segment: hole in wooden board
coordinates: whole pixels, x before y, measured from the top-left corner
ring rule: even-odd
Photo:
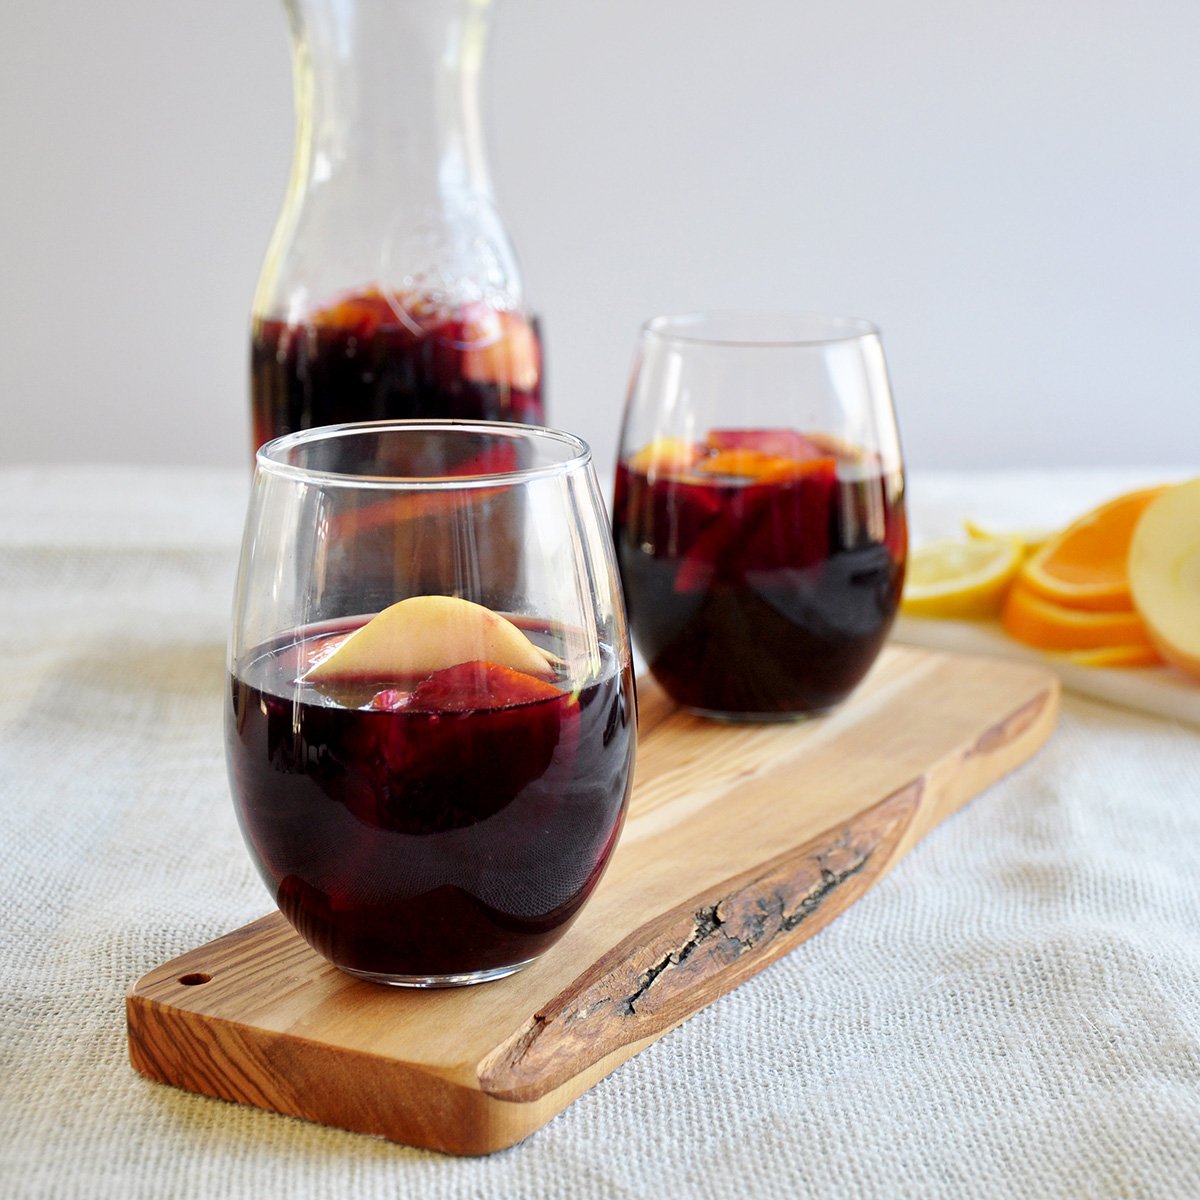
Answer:
[[[204,984],[210,981],[212,976],[203,972],[192,972],[179,977],[178,982],[183,985],[188,986],[194,986]]]

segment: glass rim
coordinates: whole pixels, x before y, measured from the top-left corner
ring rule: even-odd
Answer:
[[[777,310],[701,310],[692,312],[657,316],[643,323],[641,330],[643,336],[671,343],[704,346],[758,349],[792,349],[823,346],[880,336],[879,328],[871,321],[856,317],[824,313],[800,313]],[[761,324],[766,328],[790,325],[797,332],[778,336],[735,336],[703,331],[705,326],[716,326],[721,322],[730,323]]]
[[[419,418],[336,423],[284,434],[263,444],[255,453],[255,471],[312,485],[376,489],[412,488],[447,490],[495,487],[566,474],[592,464],[592,449],[582,438],[560,429],[525,423],[458,419],[424,419]],[[462,431],[520,440],[549,441],[566,447],[571,453],[560,461],[496,471],[456,475],[420,475],[356,474],[309,467],[286,461],[280,456],[308,444],[373,432],[434,432]]]

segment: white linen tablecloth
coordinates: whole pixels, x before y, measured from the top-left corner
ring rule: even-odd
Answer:
[[[0,470],[0,845],[3,855],[0,973],[0,1194],[9,1197],[290,1197],[738,1197],[1200,1197],[1200,732],[1175,722],[1066,694],[1059,730],[1038,757],[936,830],[884,881],[828,929],[621,1067],[523,1144],[485,1159],[453,1159],[189,1094],[143,1080],[127,1065],[123,1005],[126,987],[156,964],[259,916],[272,906],[241,844],[226,788],[220,718],[226,632],[247,481],[240,471],[69,468]],[[995,522],[1052,524],[1154,473],[1060,472],[981,476],[915,475],[910,496],[918,536],[952,530],[964,514]]]

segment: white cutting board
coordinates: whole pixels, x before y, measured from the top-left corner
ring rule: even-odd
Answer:
[[[1048,666],[1056,672],[1064,688],[1076,693],[1115,704],[1200,726],[1200,682],[1171,667],[1105,669],[1084,667],[1026,646],[1008,637],[996,621],[953,621],[902,616],[897,619],[892,636],[894,641],[930,649],[969,654],[989,655]]]

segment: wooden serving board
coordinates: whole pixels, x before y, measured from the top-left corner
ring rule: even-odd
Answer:
[[[816,721],[779,725],[717,725],[680,712],[648,680],[640,683],[638,771],[626,827],[607,874],[574,926],[539,962],[507,979],[470,988],[430,991],[387,988],[354,979],[323,962],[276,913],[158,967],[133,985],[127,996],[129,1046],[133,1067],[148,1077],[201,1093],[459,1155],[488,1153],[520,1141],[639,1050],[825,926],[857,899],[934,825],[1032,755],[1053,729],[1058,706],[1058,681],[1041,667],[891,646],[847,705]]]

